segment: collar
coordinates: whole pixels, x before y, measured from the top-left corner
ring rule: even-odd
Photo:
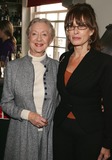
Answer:
[[[32,58],[32,61],[39,62],[43,61],[46,57],[46,53],[44,53],[44,55],[40,57],[38,57],[31,55],[30,51],[28,51],[28,55]]]

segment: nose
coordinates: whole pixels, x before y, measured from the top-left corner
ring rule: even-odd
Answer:
[[[78,27],[79,26],[74,26],[74,33],[78,33],[79,32]]]
[[[37,36],[37,40],[40,41],[42,40],[42,38],[41,34],[38,34]]]

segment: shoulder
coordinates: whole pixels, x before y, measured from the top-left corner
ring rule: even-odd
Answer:
[[[18,58],[14,60],[8,62],[8,66],[11,67],[15,68],[20,67],[22,67],[25,63],[26,62],[30,61],[27,55],[21,58]]]
[[[93,49],[90,51],[94,53],[92,54],[95,54],[98,59],[99,57],[102,61],[104,58],[105,62],[106,60],[110,60],[111,61],[112,60],[112,56],[106,53]]]
[[[46,60],[47,58],[47,62],[48,64],[52,63],[54,65],[58,66],[59,65],[59,61],[55,59],[53,59],[47,56]]]
[[[4,45],[13,45],[13,43],[11,39],[7,39],[4,43]]]
[[[94,61],[97,63],[101,66],[106,68],[109,68],[112,69],[112,56],[108,54],[104,53],[100,51],[94,50],[95,57],[94,57],[96,60]],[[96,58],[95,58],[96,57]]]
[[[60,56],[59,61],[61,62],[65,57],[68,52],[65,52]]]
[[[61,56],[60,55],[59,62],[61,62],[65,59],[68,59],[73,52],[75,50],[72,49],[71,50],[64,52]]]

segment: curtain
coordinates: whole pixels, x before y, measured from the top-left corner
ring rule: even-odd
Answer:
[[[27,7],[37,6],[41,5],[50,4],[57,3],[61,3],[63,1],[61,0],[28,0],[27,5]]]

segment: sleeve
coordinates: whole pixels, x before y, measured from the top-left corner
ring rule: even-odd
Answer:
[[[21,113],[21,118],[27,120],[28,120],[28,116],[30,112],[29,110],[23,110]]]
[[[103,74],[102,83],[102,93],[103,97],[104,113],[104,136],[103,147],[108,148],[108,149],[112,148],[112,61],[111,56],[109,61],[108,61]]]
[[[9,62],[6,67],[5,70],[4,78],[3,91],[1,101],[1,106],[3,111],[11,117],[15,118],[16,119],[22,120],[21,117],[21,113],[23,109],[24,108],[21,108],[17,106],[16,106],[15,102],[14,87],[14,78],[12,78],[14,73],[15,75],[16,73],[11,71],[13,71],[13,65],[10,65],[13,63],[9,64],[11,63]]]

